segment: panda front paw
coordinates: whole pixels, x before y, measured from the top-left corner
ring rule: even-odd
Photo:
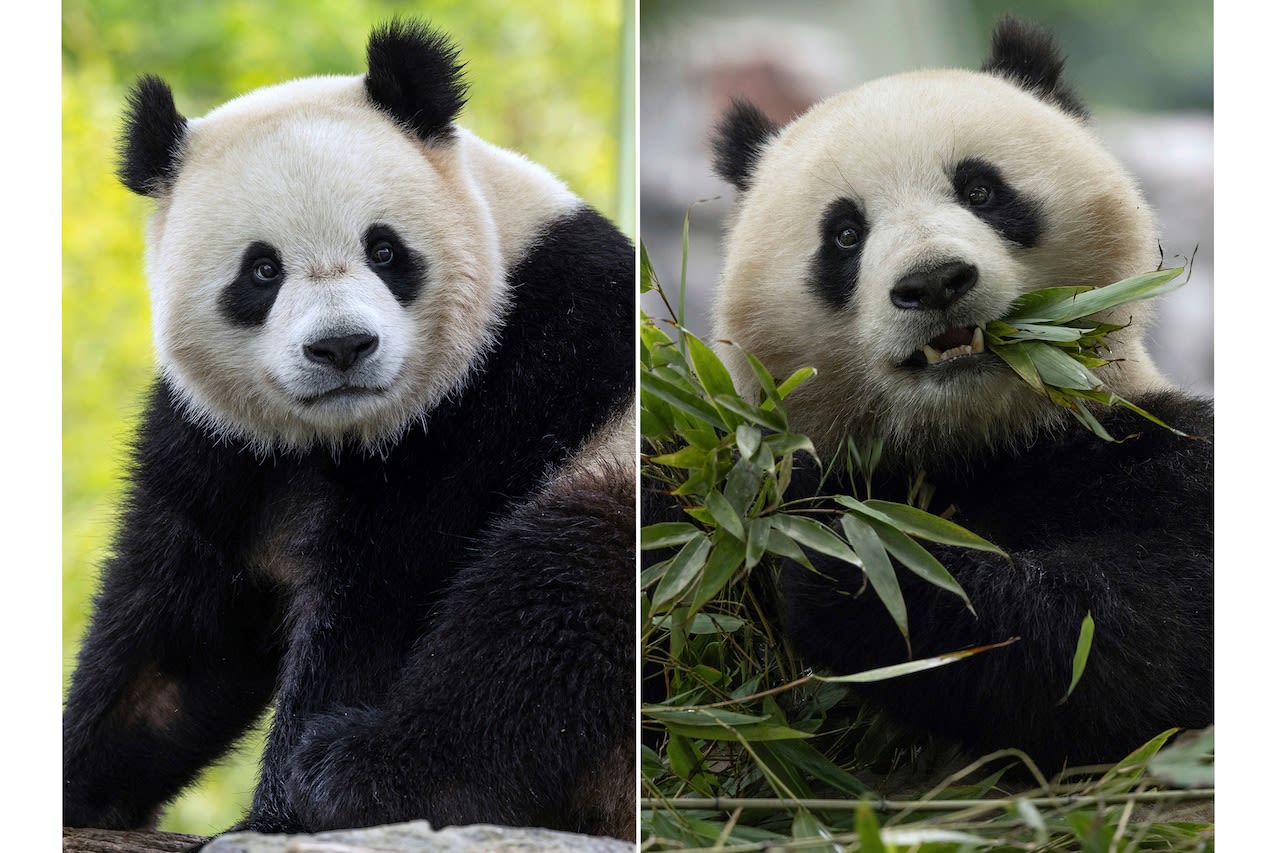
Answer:
[[[393,751],[383,737],[381,714],[371,709],[348,708],[337,712],[314,716],[307,721],[301,740],[290,759],[286,777],[287,796],[301,823],[310,832],[377,825],[409,819],[404,802],[395,789],[397,778]]]

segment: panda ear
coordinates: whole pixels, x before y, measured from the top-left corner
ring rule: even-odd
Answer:
[[[388,113],[408,130],[426,142],[445,142],[453,137],[453,122],[466,100],[466,84],[462,77],[462,65],[458,63],[459,49],[444,35],[417,21],[396,19],[371,33],[367,48],[368,70],[364,87],[375,106]]]
[[[731,183],[741,192],[748,188],[764,146],[778,133],[780,128],[751,103],[735,98],[725,115],[717,126],[713,139],[714,169],[719,176]]]
[[[117,175],[125,187],[140,195],[156,197],[166,191],[177,173],[188,121],[177,112],[170,87],[156,75],[143,75],[128,94],[125,123],[118,147],[119,157]]]
[[[1070,85],[1059,79],[1066,61],[1051,34],[1037,26],[1006,16],[998,22],[992,34],[991,55],[981,67],[982,71],[1004,77],[1046,101],[1079,118],[1088,118],[1088,110]]]

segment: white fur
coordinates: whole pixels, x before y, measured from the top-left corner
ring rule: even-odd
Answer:
[[[716,334],[757,355],[776,377],[806,366],[817,367],[817,377],[789,399],[792,426],[814,438],[825,457],[836,451],[846,437],[887,439],[887,455],[920,464],[1024,441],[1037,430],[1062,424],[1062,413],[993,360],[989,370],[932,374],[898,367],[920,345],[953,325],[978,325],[1002,315],[1019,293],[1046,286],[1109,283],[1157,266],[1154,220],[1135,183],[1082,122],[993,75],[966,71],[921,71],[878,80],[820,103],[785,128],[764,150],[728,235]],[[951,178],[956,163],[973,156],[994,164],[1012,188],[1043,203],[1044,229],[1038,246],[1027,250],[1004,239],[957,202]],[[819,247],[821,214],[830,202],[842,196],[856,199],[870,225],[861,256],[860,276],[849,306],[834,310],[807,286],[810,260]],[[959,259],[979,267],[979,283],[940,320],[933,312],[902,310],[890,303],[889,290],[900,277],[926,264]],[[1125,360],[1102,371],[1103,378],[1124,395],[1162,385],[1141,341],[1144,313],[1126,311],[1111,318],[1134,323],[1117,338],[1112,355]],[[743,393],[755,393],[755,377],[734,347],[721,351]]]
[[[192,417],[222,435],[248,439],[261,452],[354,441],[375,451],[466,383],[499,331],[508,299],[506,274],[530,248],[543,225],[582,203],[543,168],[459,130],[452,142],[425,145],[368,103],[361,77],[317,77],[257,90],[190,122],[176,181],[159,203],[150,223],[147,256],[158,361]],[[236,278],[245,248],[257,240],[278,248],[287,276],[263,327],[237,329],[218,310],[219,295]],[[427,264],[426,284],[411,304],[402,307],[365,261],[362,236],[375,222],[390,225]],[[350,382],[381,392],[306,403],[305,398],[330,389],[336,380],[303,356],[302,345],[328,335],[377,334],[379,347],[350,377]]]

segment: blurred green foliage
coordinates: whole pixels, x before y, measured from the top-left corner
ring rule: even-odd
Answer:
[[[161,3],[155,0],[67,0],[63,4],[63,609],[64,683],[69,679],[100,565],[110,544],[128,439],[154,371],[141,245],[148,203],[124,190],[114,179],[115,142],[127,88],[140,73],[157,73],[172,86],[180,112],[198,116],[229,98],[262,85],[313,74],[355,74],[363,72],[365,40],[371,27],[395,15],[423,17],[452,35],[461,47],[471,89],[460,123],[494,143],[520,151],[549,167],[589,202],[620,222],[619,203],[634,196],[619,189],[618,138],[622,110],[631,108],[630,75],[622,73],[624,0],[583,0],[545,4],[479,0],[436,0],[429,5],[389,0],[298,0]],[[251,796],[262,735],[260,728],[225,765],[213,769],[169,810],[161,828],[204,834],[221,831],[240,817]]]

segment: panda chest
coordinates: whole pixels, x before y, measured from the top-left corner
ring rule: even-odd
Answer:
[[[354,483],[335,475],[333,468],[302,466],[270,478],[249,508],[250,521],[242,552],[245,565],[253,575],[288,591],[309,588],[357,590],[396,588],[406,593],[429,593],[443,581],[457,555],[434,553],[430,535],[431,501],[420,494],[406,492],[403,479],[394,476],[362,477]]]

